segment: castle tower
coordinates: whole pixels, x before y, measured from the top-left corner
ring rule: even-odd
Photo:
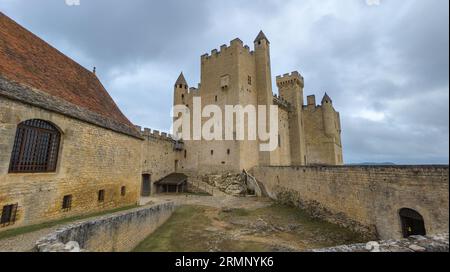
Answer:
[[[181,73],[178,78],[174,86],[174,105],[184,105],[186,101],[188,92],[188,85],[184,76],[183,73]]]
[[[279,89],[279,93],[281,97],[290,103],[291,107],[289,111],[289,133],[291,160],[293,165],[307,165],[306,149],[302,110],[304,102],[303,97],[304,79],[296,70],[290,74],[286,74],[283,76],[277,76],[277,85]]]
[[[269,106],[273,104],[272,84],[271,73],[270,50],[270,42],[261,30],[254,42],[255,52],[255,63],[257,99],[258,105],[265,105],[267,108],[266,127],[269,131]],[[259,157],[259,165],[271,165],[270,152],[260,152]]]
[[[333,103],[331,98],[329,97],[327,93],[325,93],[321,103],[322,107],[323,119],[325,134],[329,137],[335,139],[336,141],[339,135],[338,129],[336,121],[335,111],[333,107]]]

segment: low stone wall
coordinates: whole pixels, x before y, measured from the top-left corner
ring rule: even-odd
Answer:
[[[313,216],[344,226],[368,235],[370,239],[399,239],[403,237],[399,211],[403,208],[413,209],[421,214],[424,219],[427,235],[432,235],[449,232],[449,191],[448,166],[352,166],[348,167],[330,166],[311,166],[309,167],[255,167],[251,172],[264,186],[270,197],[285,204],[291,204],[301,208],[308,212]]]
[[[310,250],[313,252],[449,252],[449,233],[445,234],[428,237],[429,236],[413,236],[408,239],[398,240],[392,240],[376,242],[370,242],[366,244],[359,244],[347,245],[323,249]]]
[[[36,250],[40,252],[86,251],[93,252],[126,252],[132,250],[142,241],[166,221],[172,214],[176,207],[173,202],[166,202],[119,213],[99,218],[94,220],[66,226],[47,236],[38,241],[36,245]]]

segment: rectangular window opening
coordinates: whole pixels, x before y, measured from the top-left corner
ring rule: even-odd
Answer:
[[[63,211],[69,211],[71,209],[72,205],[72,195],[67,195],[63,197],[63,202],[62,207]]]
[[[18,205],[19,204],[15,204],[11,205],[7,205],[3,207],[1,215],[0,223],[1,227],[5,227],[14,224],[16,220],[16,216]]]
[[[105,190],[100,190],[98,193],[98,201],[100,202],[104,202],[105,198]]]

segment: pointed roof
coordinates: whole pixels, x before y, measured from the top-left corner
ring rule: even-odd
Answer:
[[[332,100],[326,92],[322,100],[322,104],[326,102],[332,103]]]
[[[181,72],[175,84],[178,85],[182,84],[183,85],[188,85],[185,78],[183,74],[183,72]]]
[[[27,103],[51,110],[120,132],[136,135],[134,126],[120,110],[94,73],[86,69],[5,15],[0,12],[0,94]],[[41,103],[44,99],[47,103]]]
[[[254,42],[255,42],[255,43],[260,41],[262,40],[266,40],[268,44],[269,43],[270,45],[270,42],[266,36],[263,32],[262,30],[261,30],[256,38]]]

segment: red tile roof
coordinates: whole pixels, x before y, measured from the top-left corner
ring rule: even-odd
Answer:
[[[0,12],[0,76],[4,77],[10,81],[44,92],[49,95],[66,101],[77,106],[95,113],[114,122],[134,129],[133,124],[125,117],[103,86],[94,73],[86,69],[45,42],[35,35],[19,25],[7,16]]]

